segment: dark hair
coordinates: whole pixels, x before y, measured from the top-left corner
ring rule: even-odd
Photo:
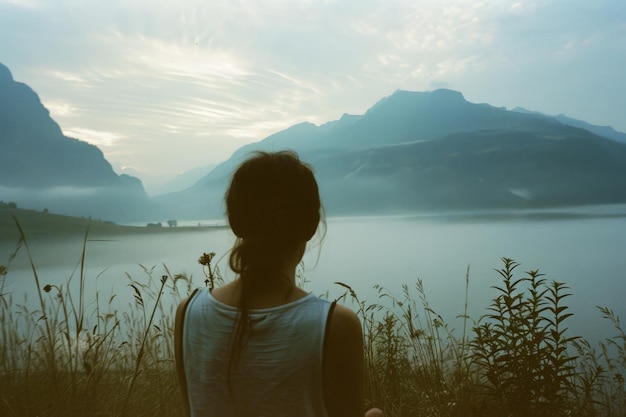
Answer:
[[[315,233],[320,222],[322,209],[317,183],[310,167],[301,161],[295,152],[282,151],[273,153],[257,152],[238,167],[233,176],[225,197],[227,215],[230,226],[237,238],[229,259],[230,268],[239,275],[241,286],[238,317],[233,335],[229,372],[237,365],[248,320],[248,302],[251,291],[256,287],[283,279],[278,270],[285,259],[291,256],[299,243],[309,241]]]

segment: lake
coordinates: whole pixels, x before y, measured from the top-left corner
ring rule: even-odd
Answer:
[[[413,287],[418,278],[422,280],[431,307],[439,313],[454,327],[461,328],[455,317],[463,313],[465,300],[465,275],[469,264],[469,315],[476,320],[483,313],[496,292],[490,287],[500,282],[495,269],[502,267],[501,257],[509,257],[520,263],[519,272],[538,269],[549,279],[568,283],[573,295],[565,300],[575,314],[569,324],[573,331],[594,340],[613,335],[611,324],[601,318],[597,305],[610,307],[623,317],[626,313],[624,300],[626,272],[626,218],[617,216],[626,214],[626,205],[578,209],[529,212],[461,213],[456,215],[335,218],[327,219],[327,232],[320,247],[318,238],[311,246],[304,257],[306,290],[336,298],[345,290],[334,282],[339,281],[353,286],[360,298],[370,302],[378,301],[378,293],[372,286],[379,284],[400,297],[402,283]],[[156,235],[129,235],[110,240],[89,241],[87,248],[87,291],[99,290],[106,294],[113,292],[127,295],[119,298],[125,305],[133,299],[126,273],[138,279],[146,274],[139,265],[154,267],[154,276],[158,279],[164,272],[163,263],[171,272],[192,275],[195,285],[202,286],[205,278],[197,261],[202,252],[216,252],[220,269],[227,279],[233,278],[227,267],[227,252],[235,238],[226,228]],[[42,284],[64,283],[78,264],[82,249],[82,239],[44,240],[31,242],[31,250]],[[4,291],[14,293],[14,300],[22,300],[24,293],[32,294],[28,302],[34,302],[34,282],[25,251],[21,250],[11,266]],[[0,264],[6,264],[11,247],[6,244],[0,246]]]

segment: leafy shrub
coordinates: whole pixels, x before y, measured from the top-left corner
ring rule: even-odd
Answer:
[[[486,314],[474,328],[475,336],[470,343],[474,362],[473,368],[479,376],[484,395],[490,400],[498,415],[523,416],[547,416],[570,415],[570,401],[573,390],[573,379],[576,374],[576,357],[569,353],[573,342],[579,338],[567,336],[566,320],[572,315],[563,301],[569,295],[566,284],[554,281],[547,282],[538,271],[530,271],[520,278],[514,277],[514,271],[519,265],[509,258],[503,258],[504,266],[498,272],[503,279],[502,286],[495,287],[498,292]]]

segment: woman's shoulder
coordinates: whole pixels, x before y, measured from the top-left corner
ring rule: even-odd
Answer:
[[[328,332],[329,336],[333,339],[340,339],[338,343],[354,341],[355,339],[362,340],[362,330],[361,323],[356,313],[352,310],[340,304],[336,304],[334,308],[328,324],[329,327]]]
[[[237,307],[236,299],[238,296],[234,282],[230,282],[220,287],[215,288],[210,294],[212,298],[223,304],[235,307]]]
[[[323,385],[325,402],[329,416],[355,416],[362,415],[363,401],[363,336],[361,324],[357,315],[350,309],[337,303],[328,323],[324,349],[323,364]]]

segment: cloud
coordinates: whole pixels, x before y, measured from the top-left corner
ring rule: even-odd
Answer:
[[[46,107],[50,112],[53,119],[60,117],[66,118],[69,117],[74,117],[78,115],[78,110],[69,103],[63,100],[53,101],[55,100],[48,100],[46,103]]]
[[[40,8],[42,7],[41,3],[36,0],[0,0],[0,7],[5,6],[11,6],[23,8],[28,9],[35,9]]]
[[[53,71],[52,74],[55,77],[64,82],[71,83],[77,83],[81,84],[85,82],[85,79],[81,76],[77,74],[68,73],[68,72],[57,71]]]
[[[44,201],[49,198],[60,199],[78,197],[87,197],[92,196],[103,190],[108,189],[105,187],[85,187],[59,186],[42,189],[24,188],[19,188],[0,186],[0,195],[2,195],[4,200],[21,202],[26,201],[30,203],[33,201]]]
[[[116,141],[117,141],[123,137],[122,135],[115,133],[99,131],[77,127],[63,129],[64,135],[74,138],[77,138],[100,147],[105,147],[114,145]]]

